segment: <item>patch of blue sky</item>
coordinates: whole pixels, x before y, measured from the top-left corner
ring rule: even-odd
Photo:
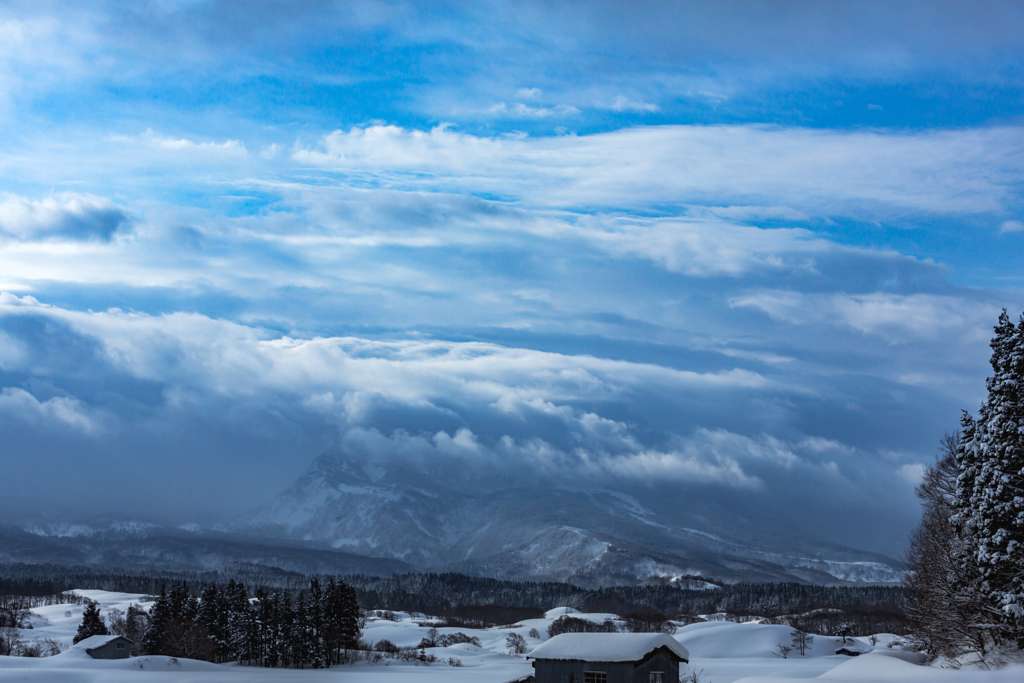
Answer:
[[[706,428],[745,438],[833,439],[846,484],[811,462],[799,472],[737,455],[745,471],[786,492],[820,516],[832,513],[828,492],[849,498],[840,514],[901,535],[914,518],[912,487],[896,474],[893,448],[925,463],[938,436],[975,404],[986,368],[986,331],[1001,307],[1023,308],[1024,183],[1019,155],[1024,104],[1017,5],[984,4],[952,24],[946,6],[831,5],[810,17],[758,3],[577,4],[251,4],[204,2],[185,6],[11,7],[15,21],[43,17],[42,33],[0,55],[0,120],[7,134],[0,144],[0,292],[0,387],[29,387],[40,403],[62,390],[77,399],[78,424],[100,424],[121,458],[156,440],[226,481],[253,444],[252,424],[263,430],[262,462],[283,453],[254,490],[267,491],[350,428],[423,431],[471,429],[485,446],[504,435],[600,451],[607,446],[584,425],[583,413],[642,448],[671,448]],[[11,400],[0,420],[27,447],[49,407]],[[228,507],[252,501],[252,491],[210,491]],[[64,443],[99,455],[104,449],[79,434]],[[47,463],[61,460],[60,430],[52,429]],[[373,369],[329,374],[356,361],[375,361]],[[287,383],[257,369],[286,367]],[[178,506],[172,485],[153,495]],[[157,464],[136,470],[157,480]]]

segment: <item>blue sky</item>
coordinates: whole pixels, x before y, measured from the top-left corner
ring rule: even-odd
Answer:
[[[229,3],[169,0],[149,3],[5,3],[0,9],[0,425],[5,434],[1,491],[10,509],[29,515],[131,514],[186,521],[234,514],[275,494],[325,448],[344,448],[359,458],[475,460],[524,478],[548,477],[683,498],[691,493],[752,508],[831,540],[897,554],[918,514],[912,488],[943,433],[982,398],[991,327],[1000,309],[1023,310],[1024,170],[1024,8],[1013,2],[415,3]]]

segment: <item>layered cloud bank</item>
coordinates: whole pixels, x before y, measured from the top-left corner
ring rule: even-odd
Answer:
[[[989,328],[1003,307],[1021,311],[1024,169],[1018,4],[912,4],[884,10],[825,3],[813,16],[788,5],[766,17],[760,3],[580,4],[571,12],[540,4],[274,4],[198,2],[89,8],[15,3],[0,10],[0,162],[0,466],[0,515],[124,513],[189,521],[238,512],[277,493],[325,449],[342,448],[368,460],[431,459],[465,476],[619,488],[681,502],[708,499],[767,514],[836,541],[897,554],[917,514],[912,489],[939,438],[982,396]]]

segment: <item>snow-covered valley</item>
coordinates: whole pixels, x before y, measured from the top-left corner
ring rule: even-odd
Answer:
[[[439,660],[430,664],[387,657],[319,670],[273,669],[212,663],[159,656],[147,656],[118,660],[92,660],[83,648],[70,646],[84,610],[82,605],[66,604],[34,608],[28,619],[32,627],[17,630],[26,643],[57,643],[62,653],[42,658],[0,657],[0,681],[32,681],[60,683],[140,683],[147,681],[174,683],[228,683],[236,681],[344,681],[376,683],[437,683],[443,682],[506,683],[532,674],[530,659],[510,654],[506,643],[510,632],[522,636],[530,650],[546,640],[548,627],[568,610],[574,617],[599,622],[620,620],[615,614],[580,614],[569,608],[554,608],[539,618],[487,629],[438,627],[440,636],[461,633],[480,642],[425,649]],[[679,626],[674,636],[690,653],[689,671],[701,672],[703,683],[784,683],[790,681],[901,682],[1004,683],[1024,678],[1024,665],[1013,665],[993,672],[969,668],[951,670],[921,665],[919,654],[902,650],[897,637],[885,634],[854,639],[856,648],[866,653],[855,658],[834,654],[842,639],[816,634],[803,657],[791,651],[785,659],[779,655],[778,643],[790,642],[790,627],[753,622],[709,621]],[[370,645],[386,640],[401,648],[417,647],[432,627],[432,618],[422,615],[398,612],[373,614],[364,625],[363,638]],[[86,590],[77,593],[99,603],[102,614],[112,609],[126,610],[131,603],[147,605],[143,595]]]

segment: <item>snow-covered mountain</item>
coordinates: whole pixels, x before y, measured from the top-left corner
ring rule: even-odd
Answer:
[[[352,554],[396,559],[422,570],[448,570],[502,578],[566,580],[589,586],[634,583],[652,578],[693,575],[729,581],[894,582],[901,580],[901,564],[891,558],[806,538],[779,530],[779,523],[748,512],[702,503],[642,501],[626,492],[549,483],[526,486],[494,476],[478,476],[441,464],[368,465],[339,453],[327,453],[318,458],[305,474],[277,498],[223,527],[225,531],[320,543]]]

